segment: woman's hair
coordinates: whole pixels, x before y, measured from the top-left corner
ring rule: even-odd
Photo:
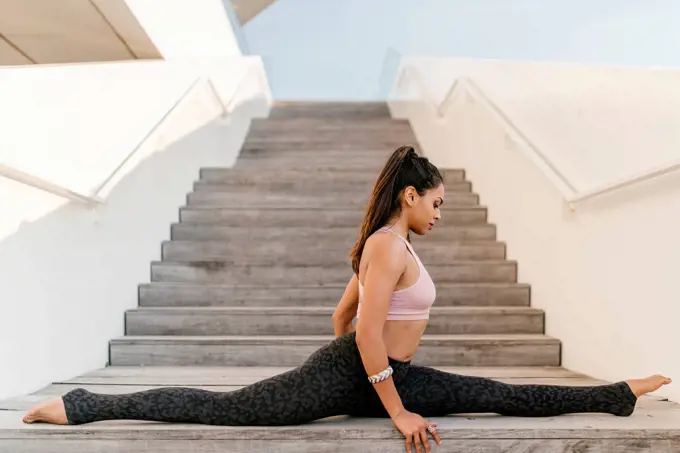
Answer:
[[[361,256],[366,242],[369,237],[386,223],[393,214],[401,209],[401,195],[404,189],[411,186],[422,196],[430,189],[438,187],[443,181],[441,173],[426,157],[419,157],[412,146],[401,146],[391,155],[376,181],[364,218],[359,238],[350,254],[353,271],[358,275]]]

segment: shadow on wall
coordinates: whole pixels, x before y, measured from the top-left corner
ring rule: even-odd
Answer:
[[[169,238],[170,224],[178,220],[178,208],[184,204],[202,166],[233,166],[250,124],[251,112],[258,110],[260,101],[249,101],[237,107],[228,118],[214,120],[151,155],[123,178],[111,191],[104,205],[92,209],[70,201],[38,219],[21,225],[15,233],[0,242],[0,286],[2,298],[0,307],[0,398],[33,391],[56,380],[64,379],[108,364],[108,340],[124,334],[124,310],[137,306],[137,288],[139,283],[149,281],[151,261],[160,259],[161,241]],[[0,180],[0,185],[12,188],[6,204],[17,206],[15,195],[46,205],[55,205],[54,195],[7,180]]]

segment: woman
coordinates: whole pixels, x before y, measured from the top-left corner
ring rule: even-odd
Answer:
[[[546,416],[582,412],[600,412],[623,416],[631,414],[640,395],[657,389],[671,380],[658,375],[647,378],[591,387],[575,387],[540,385],[511,385],[483,378],[463,376],[409,364],[427,325],[430,307],[435,300],[435,287],[427,271],[410,245],[409,232],[425,235],[441,217],[440,209],[445,197],[442,176],[436,167],[409,147],[401,147],[392,154],[376,182],[358,240],[351,254],[354,273],[333,316],[336,339],[315,352],[298,368],[235,391],[222,393],[189,388],[163,388],[124,395],[100,395],[77,389],[33,409],[23,418],[26,423],[80,424],[103,420],[127,419],[226,425],[291,425],[342,414],[367,417],[388,417],[405,437],[408,452],[414,443],[418,452],[429,451],[427,432],[440,444],[436,424],[430,423],[422,416],[441,416],[454,413],[493,413],[518,416]],[[355,333],[351,322],[356,316],[358,320]]]

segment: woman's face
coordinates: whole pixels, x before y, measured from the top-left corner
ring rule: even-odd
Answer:
[[[419,235],[423,235],[430,231],[441,217],[440,208],[444,200],[445,193],[443,183],[437,187],[428,190],[421,197],[413,187],[407,188],[405,192],[405,199],[408,210],[409,228],[415,233]]]

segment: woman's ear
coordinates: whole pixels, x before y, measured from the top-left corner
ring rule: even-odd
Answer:
[[[415,204],[416,200],[417,192],[413,186],[409,186],[405,188],[404,193],[404,200],[409,206],[413,206]]]

